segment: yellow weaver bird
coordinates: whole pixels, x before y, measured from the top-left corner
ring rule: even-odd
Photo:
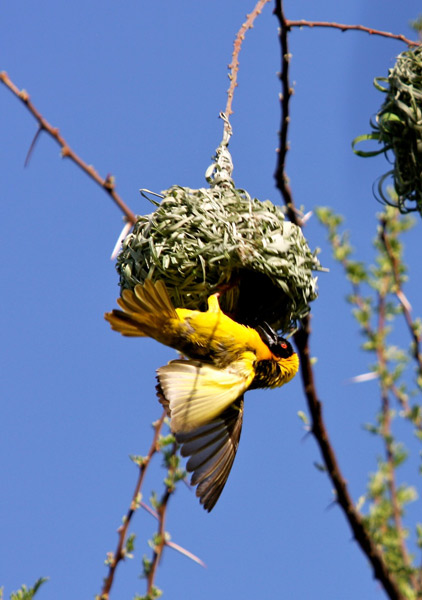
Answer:
[[[255,329],[237,323],[221,311],[217,293],[208,297],[208,310],[204,312],[174,307],[163,282],[146,280],[143,285],[136,285],[133,291],[125,289],[117,301],[122,310],[114,310],[104,315],[112,328],[126,336],[150,337],[179,351],[186,359],[174,360],[157,370],[159,384],[157,388],[158,397],[170,416],[170,425],[178,443],[182,444],[181,455],[190,457],[185,468],[192,474],[191,485],[198,485],[196,493],[205,509],[211,511],[220,495],[228,478],[236,454],[241,432],[243,416],[243,394],[250,389],[279,387],[290,381],[298,371],[299,359],[288,341],[278,335],[268,326]]]

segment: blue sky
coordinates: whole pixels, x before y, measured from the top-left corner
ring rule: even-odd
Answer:
[[[130,500],[138,472],[127,456],[147,453],[152,437],[151,423],[162,413],[154,395],[155,370],[175,355],[151,340],[127,340],[111,331],[102,314],[114,307],[119,291],[114,264],[109,257],[122,225],[121,215],[104,192],[69,161],[60,159],[58,146],[45,135],[40,138],[27,169],[22,166],[36,128],[34,119],[7,89],[0,87],[1,237],[2,241],[0,326],[3,338],[0,453],[0,585],[4,585],[6,598],[23,583],[32,584],[40,575],[51,578],[38,595],[45,600],[91,598],[101,590],[106,552],[116,549],[116,531]],[[174,3],[89,1],[62,2],[17,0],[1,6],[0,66],[20,88],[25,88],[42,114],[59,130],[81,157],[103,174],[113,173],[120,195],[137,214],[151,212],[151,207],[138,193],[140,187],[159,192],[175,184],[196,187],[205,185],[204,173],[221,138],[222,125],[217,116],[226,103],[227,73],[234,35],[253,5],[240,0],[187,1]],[[170,503],[167,526],[173,540],[203,558],[206,570],[167,548],[156,581],[167,598],[281,598],[338,600],[384,598],[339,509],[332,506],[331,483],[313,465],[321,459],[312,437],[306,436],[296,412],[307,411],[299,377],[280,391],[261,391],[248,394],[240,448],[230,479],[214,512],[205,514],[192,492],[182,485]],[[383,157],[366,161],[352,155],[350,141],[367,129],[383,98],[372,86],[373,77],[385,75],[404,44],[359,33],[305,29],[289,35],[295,93],[291,105],[290,150],[287,167],[296,204],[310,210],[316,205],[328,205],[345,214],[359,258],[370,259],[378,206],[372,195],[373,180],[387,169]],[[372,420],[379,402],[376,383],[346,385],[348,378],[368,371],[368,357],[359,351],[360,338],[343,297],[348,291],[326,245],[324,232],[312,218],[305,232],[312,247],[322,247],[321,260],[331,271],[319,277],[320,297],[313,305],[312,351],[318,358],[316,377],[327,425],[354,500],[365,491],[368,471],[375,470],[379,443],[362,430],[362,423]],[[234,101],[232,152],[236,184],[258,198],[282,204],[273,180],[279,123],[279,50],[276,19],[269,4],[246,38],[240,58],[239,84]],[[341,2],[286,1],[286,17],[362,24],[412,36],[408,23],[421,10],[419,2],[382,0]],[[140,561],[156,525],[152,517],[139,510],[130,530],[137,534],[135,558],[120,565],[111,597],[121,599],[144,593]],[[416,314],[421,312],[420,222],[409,238],[410,279],[407,290]],[[157,463],[148,475],[145,492],[161,491],[161,472]]]

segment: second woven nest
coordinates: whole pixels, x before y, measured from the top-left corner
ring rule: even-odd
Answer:
[[[392,169],[379,178],[377,189],[379,198],[385,203],[395,205],[403,213],[418,211],[422,216],[422,46],[406,51],[398,56],[394,67],[390,69],[387,77],[377,77],[374,81],[375,87],[385,94],[385,99],[377,114],[375,123],[371,123],[373,130],[370,134],[360,136],[354,141],[353,145],[366,140],[375,140],[381,145],[381,149],[368,152],[354,149],[357,154],[365,157],[374,156],[381,153],[391,154]],[[388,191],[387,184],[391,176],[397,197],[394,201]]]

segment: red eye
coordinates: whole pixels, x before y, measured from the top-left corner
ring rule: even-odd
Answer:
[[[285,349],[287,348],[287,344],[286,343],[282,343],[281,346],[284,350]]]

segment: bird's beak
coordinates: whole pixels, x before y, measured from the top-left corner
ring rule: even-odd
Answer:
[[[278,338],[276,333],[267,322],[265,322],[256,328],[263,341],[270,347],[278,342]]]

